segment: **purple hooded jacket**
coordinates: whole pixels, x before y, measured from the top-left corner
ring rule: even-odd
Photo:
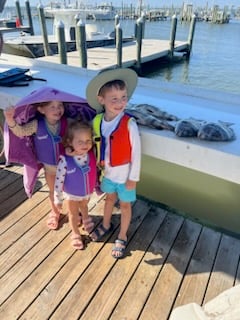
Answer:
[[[15,106],[15,113],[14,117],[17,124],[22,125],[34,119],[36,115],[36,110],[31,104],[51,101],[55,100],[64,102],[66,118],[77,118],[79,117],[88,121],[92,120],[96,113],[94,109],[90,107],[85,99],[51,87],[44,86],[44,87],[34,91],[19,101]],[[11,132],[5,122],[4,129],[4,149],[7,164],[12,162],[22,164],[24,165],[24,171],[23,180],[25,191],[28,197],[31,197],[32,195],[39,171],[42,166],[37,160],[32,136],[26,137],[18,137]]]

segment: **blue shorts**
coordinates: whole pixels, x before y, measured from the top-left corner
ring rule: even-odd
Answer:
[[[125,184],[125,183],[122,184],[116,183],[104,177],[103,178],[101,184],[101,190],[105,193],[117,193],[119,200],[125,202],[132,202],[136,200],[136,189],[132,189],[130,190],[126,189]]]

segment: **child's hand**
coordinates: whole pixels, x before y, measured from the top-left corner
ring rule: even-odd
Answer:
[[[11,106],[7,108],[3,111],[4,113],[5,118],[7,123],[9,127],[13,127],[17,124],[16,123],[14,119],[15,110],[14,107]]]
[[[8,119],[11,120],[12,120],[14,116],[15,112],[15,110],[13,106],[11,106],[7,108],[3,111],[4,113],[4,115],[7,121]]]
[[[126,182],[126,189],[131,190],[135,189],[136,187],[136,181],[128,180]]]

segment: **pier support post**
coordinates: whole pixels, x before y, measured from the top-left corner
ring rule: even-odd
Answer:
[[[116,15],[115,18],[115,28],[119,25],[120,21],[119,15]]]
[[[189,57],[191,53],[193,40],[194,36],[196,21],[196,15],[193,15],[191,21],[189,32],[188,41],[188,49],[187,56],[189,59]]]
[[[117,65],[120,69],[122,66],[122,30],[120,26],[120,24],[118,24],[115,29],[116,29],[116,41],[117,57]]]
[[[26,11],[28,19],[29,28],[31,36],[32,35],[34,35],[33,23],[32,21],[31,10],[29,0],[26,0],[25,3]]]
[[[142,41],[143,27],[143,23],[142,18],[138,18],[136,26],[137,26],[136,31],[136,44],[137,52],[136,65],[136,69],[137,73],[141,73],[141,59]]]
[[[169,54],[171,58],[173,57],[174,53],[175,39],[176,35],[177,23],[177,19],[176,15],[173,15],[172,18],[171,32],[170,37],[170,54]]]
[[[66,47],[65,34],[64,25],[62,21],[59,21],[57,25],[57,30],[58,46],[58,50],[60,58],[60,63],[63,64],[67,64],[67,52]]]
[[[45,18],[43,5],[41,3],[38,7],[39,14],[39,18],[42,32],[43,40],[44,52],[45,56],[47,56],[51,55],[51,51],[49,46],[48,39],[46,24]]]
[[[80,67],[85,68],[87,68],[87,49],[86,36],[86,32],[85,25],[81,20],[77,23],[76,30],[76,45],[78,49],[79,53],[80,63]]]
[[[23,25],[22,20],[21,10],[19,1],[17,0],[15,1],[17,16],[18,20],[20,25]]]

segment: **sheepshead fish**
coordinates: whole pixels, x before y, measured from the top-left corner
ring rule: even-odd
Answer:
[[[208,122],[201,126],[201,127],[198,132],[198,138],[202,140],[217,141],[231,141],[235,139],[236,137],[233,129],[229,127],[234,124],[232,123],[218,121],[218,123],[210,122]]]
[[[167,112],[160,109],[158,107],[147,104],[129,104],[127,107],[127,109],[133,109],[141,112],[145,114],[151,115],[156,118],[162,120],[174,121],[178,121],[180,119],[174,115],[167,113]]]
[[[127,113],[133,116],[136,120],[139,125],[145,126],[156,129],[161,130],[165,129],[166,130],[174,131],[174,126],[173,126],[166,121],[164,120],[160,120],[149,114],[144,113],[139,111],[135,109],[126,109]]]
[[[198,132],[200,128],[204,121],[191,118],[187,119],[184,119],[177,122],[175,128],[175,134],[179,137],[197,137]]]

